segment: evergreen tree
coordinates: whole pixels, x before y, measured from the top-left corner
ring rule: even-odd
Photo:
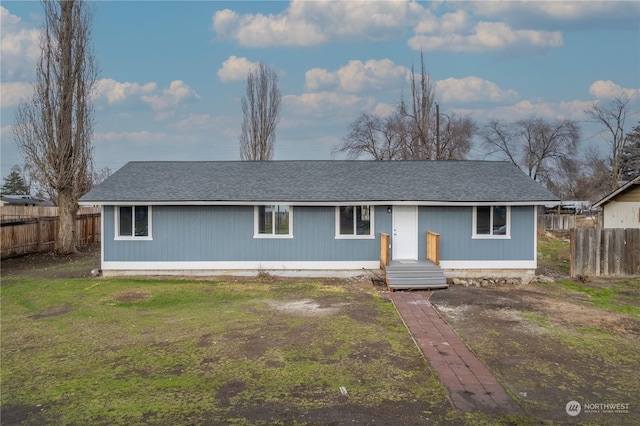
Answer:
[[[621,168],[622,178],[625,180],[629,180],[640,175],[640,125],[637,125],[626,137],[626,143],[622,151],[621,162]]]
[[[25,195],[29,194],[29,188],[26,182],[21,173],[20,167],[16,165],[12,167],[11,172],[4,179],[4,183],[0,189],[3,194],[14,195]]]

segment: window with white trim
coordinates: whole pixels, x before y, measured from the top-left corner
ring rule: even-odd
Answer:
[[[369,205],[356,205],[352,206],[340,206],[336,207],[336,238],[375,238],[373,220],[374,208]]]
[[[287,205],[263,205],[254,207],[254,238],[293,238],[293,210],[291,206]]]
[[[129,239],[152,240],[152,222],[151,206],[115,206],[115,239]]]
[[[473,209],[473,238],[510,238],[510,206],[503,206],[497,205],[495,206],[475,206]]]

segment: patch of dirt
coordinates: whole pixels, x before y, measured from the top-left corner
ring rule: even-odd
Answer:
[[[277,301],[275,300],[267,301],[270,307],[282,313],[297,316],[309,316],[307,317],[322,316],[335,315],[343,308],[350,305],[350,303],[335,303],[327,304],[320,301],[309,299],[302,299],[300,300],[293,300]]]
[[[0,275],[3,281],[15,276],[26,275],[33,278],[87,278],[92,276],[90,271],[100,268],[100,244],[78,247],[78,253],[69,255],[56,255],[52,252],[40,253],[35,253],[1,260]]]
[[[40,404],[35,406],[17,405],[2,405],[0,408],[0,417],[3,425],[12,425],[27,424],[34,425],[38,424],[57,423],[51,416],[51,415],[47,410],[48,406]]]
[[[452,325],[465,342],[492,371],[507,390],[529,415],[555,422],[568,422],[572,419],[565,413],[565,404],[573,399],[582,403],[605,403],[616,400],[634,407],[630,413],[614,414],[583,413],[578,421],[596,424],[612,423],[628,424],[640,414],[640,373],[637,369],[638,361],[637,348],[640,344],[640,318],[596,307],[587,295],[552,284],[530,284],[526,285],[500,285],[482,288],[457,286],[433,292],[430,301],[448,323]],[[605,280],[589,283],[598,289],[611,285]]]
[[[148,299],[152,295],[144,292],[134,291],[128,291],[126,292],[122,292],[113,297],[112,301],[119,302],[137,302]]]
[[[231,400],[233,397],[246,390],[248,388],[244,382],[236,381],[230,381],[219,387],[215,395],[216,400],[220,402],[221,405],[227,406],[231,405]]]
[[[71,306],[67,305],[52,307],[43,310],[37,314],[29,316],[29,318],[34,319],[41,319],[46,318],[53,317],[65,314],[72,311],[73,309]]]

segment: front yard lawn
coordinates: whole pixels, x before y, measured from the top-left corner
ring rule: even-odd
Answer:
[[[446,392],[424,360],[390,302],[378,295],[369,283],[262,279],[195,280],[191,279],[136,279],[46,278],[31,274],[3,274],[2,291],[1,395],[3,424],[246,424],[367,423],[424,424],[428,418],[455,419],[460,417],[449,405]]]

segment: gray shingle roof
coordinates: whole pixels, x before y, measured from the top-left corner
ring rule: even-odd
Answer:
[[[189,202],[345,202],[377,201],[462,202],[532,202],[555,201],[559,200],[539,183],[531,179],[515,166],[507,162],[480,161],[328,161],[212,162],[151,162],[129,162],[82,198],[81,203],[108,204],[114,202],[184,203]]]

